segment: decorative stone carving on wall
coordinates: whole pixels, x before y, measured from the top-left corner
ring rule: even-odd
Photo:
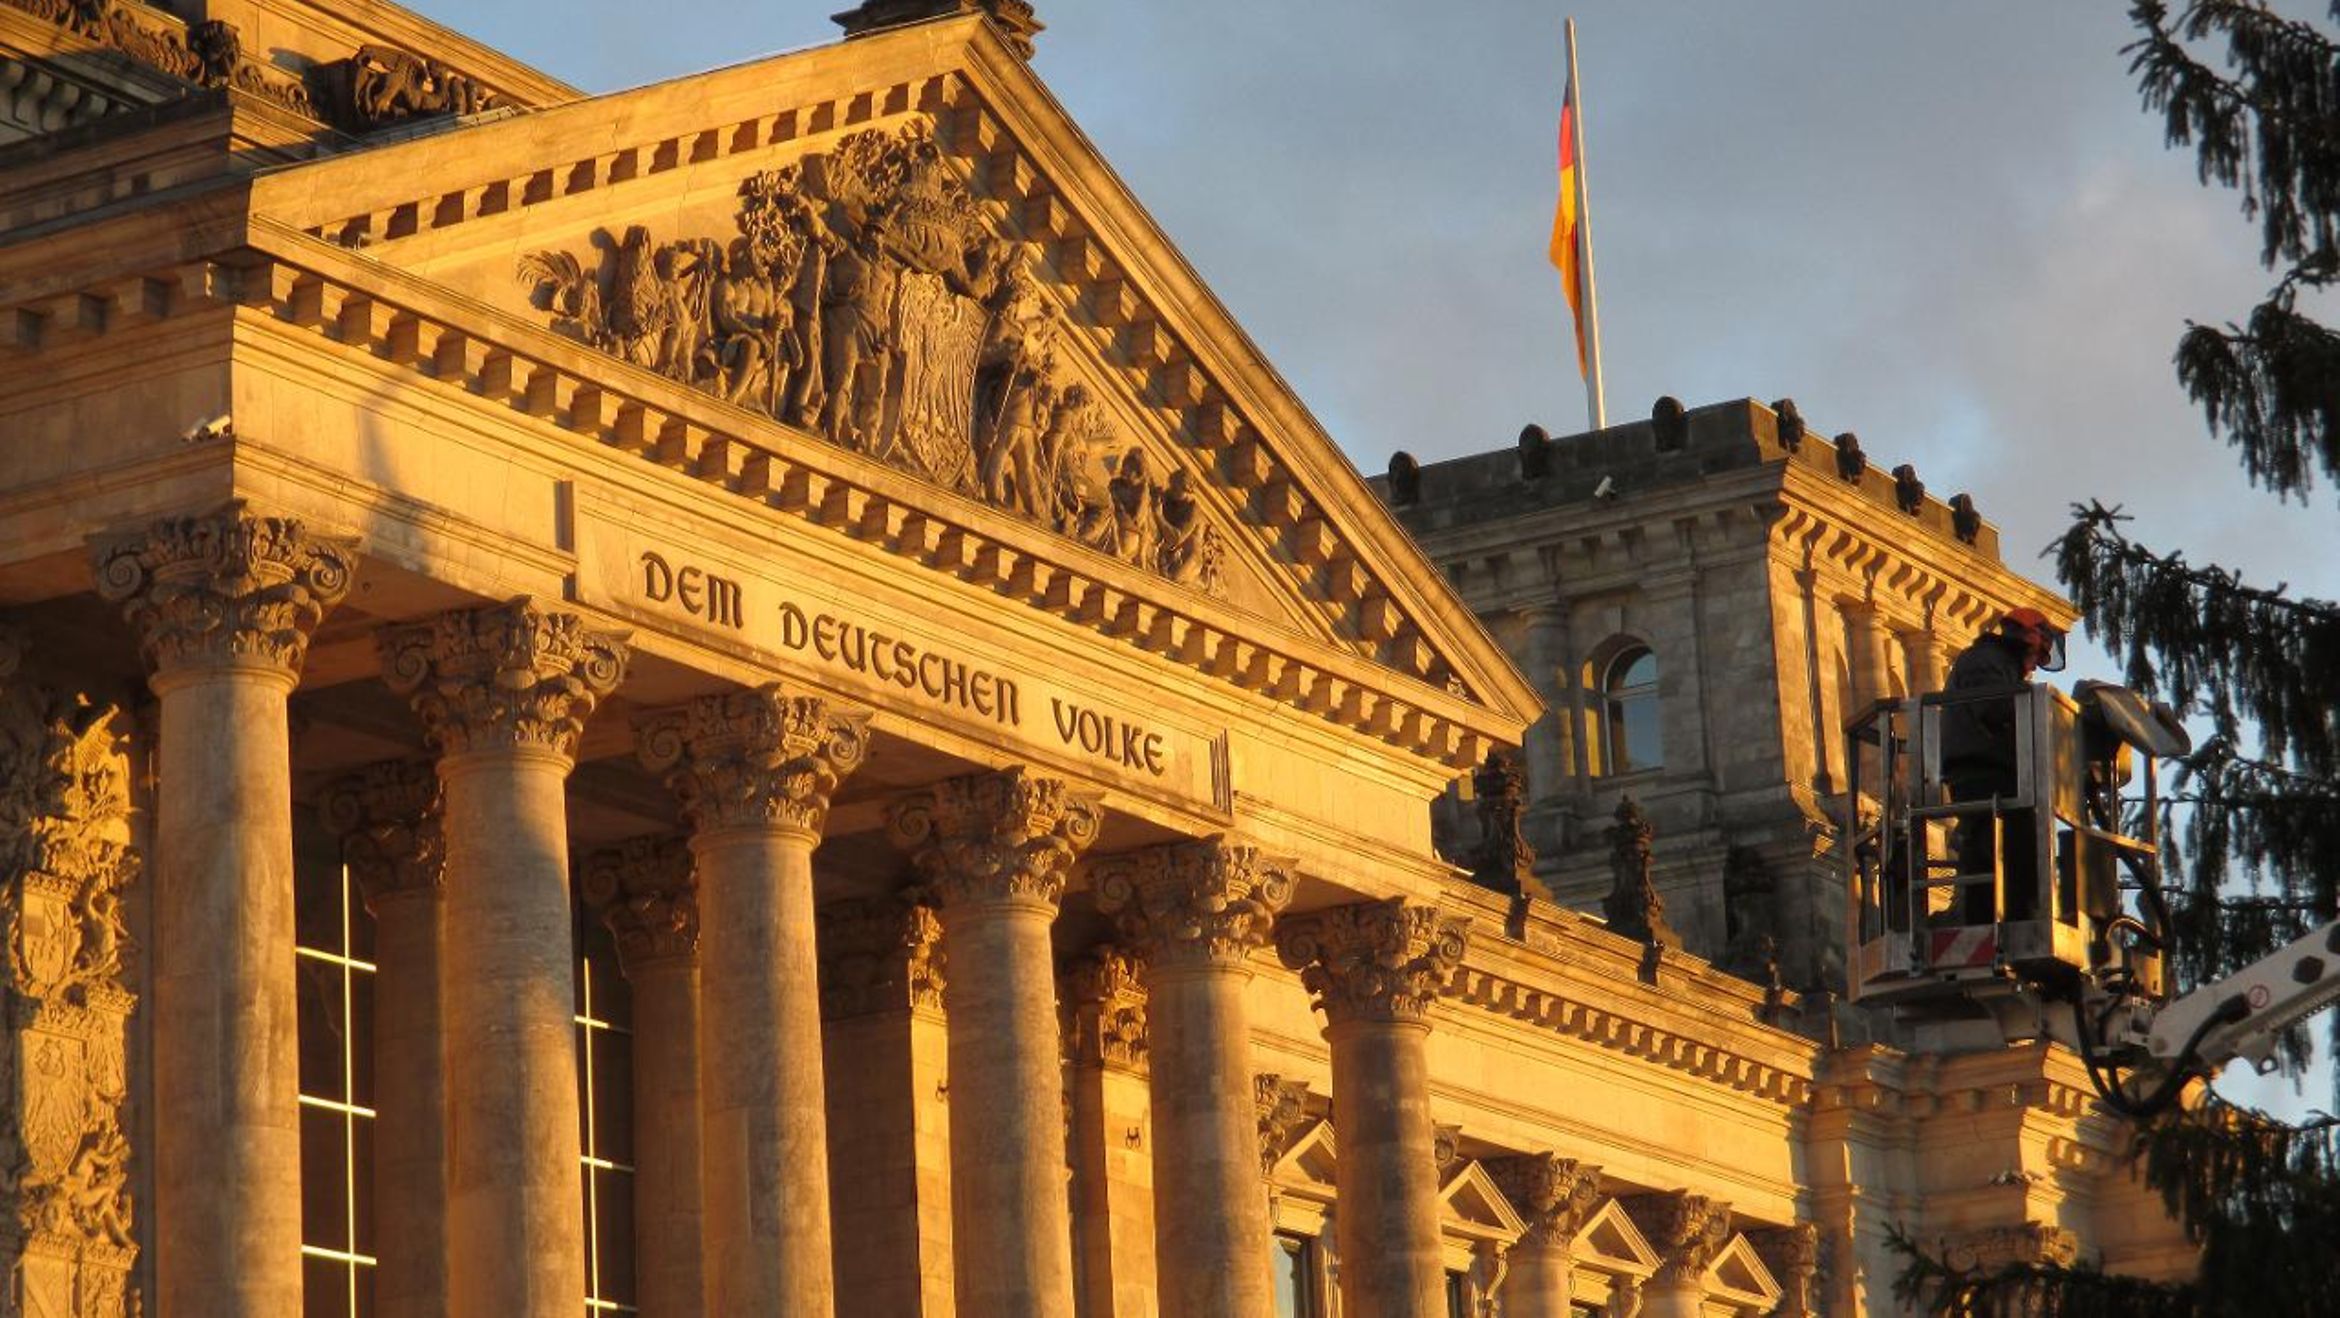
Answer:
[[[1577,1233],[1590,1221],[1602,1202],[1599,1167],[1549,1153],[1497,1157],[1484,1164],[1527,1228],[1518,1242],[1518,1248],[1570,1250]]]
[[[495,92],[477,80],[440,63],[387,45],[362,44],[339,71],[344,88],[331,98],[350,125],[365,130],[443,114],[471,114],[495,108],[503,104]]]
[[[616,942],[622,971],[629,977],[661,965],[694,966],[701,938],[694,858],[683,838],[656,835],[632,838],[588,854],[580,867],[580,888],[589,908],[597,912]]]
[[[871,129],[846,135],[827,151],[742,182],[735,236],[655,241],[645,226],[596,233],[594,257],[548,250],[522,256],[517,273],[558,333],[987,503],[1174,581],[1221,594],[1225,549],[1182,469],[1162,473],[1143,445],[1118,432],[1098,401],[1067,369],[1069,325],[1040,282],[1029,247],[995,235],[989,216],[919,121],[894,131]]]
[[[1782,1298],[1773,1312],[1776,1318],[1816,1318],[1819,1312],[1817,1283],[1820,1262],[1819,1231],[1814,1223],[1800,1222],[1788,1226],[1748,1231],[1748,1239],[1782,1288]]]
[[[984,13],[1013,53],[1026,60],[1032,58],[1035,34],[1045,29],[1029,0],[864,0],[852,9],[831,17],[850,38],[908,23],[967,13]]]
[[[1426,1020],[1431,1007],[1465,956],[1469,921],[1443,917],[1434,908],[1393,898],[1332,907],[1280,921],[1276,933],[1278,953],[1286,967],[1299,971],[1303,983],[1332,1024],[1361,1021],[1418,1023]]]
[[[1146,1012],[1147,995],[1140,980],[1140,961],[1118,947],[1104,946],[1073,963],[1065,973],[1064,1003],[1070,1056],[1075,1065],[1142,1072],[1146,1065],[1148,1040]]]
[[[1553,901],[1552,892],[1532,873],[1537,855],[1524,836],[1522,826],[1527,804],[1527,777],[1523,763],[1516,751],[1497,747],[1475,773],[1473,784],[1481,837],[1472,860],[1473,877],[1480,884],[1511,895]]]
[[[1731,1240],[1733,1216],[1729,1205],[1683,1190],[1629,1196],[1621,1201],[1661,1260],[1652,1284],[1669,1287],[1696,1287]]]
[[[840,1019],[889,1010],[942,1010],[947,965],[939,915],[916,888],[885,897],[847,899],[828,903],[816,911],[820,993],[824,1019]]]
[[[130,943],[121,908],[121,894],[138,869],[128,841],[129,767],[113,725],[114,709],[13,680],[0,694],[0,922],[7,944],[6,1043],[0,1050],[0,1195],[15,1211],[0,1219],[0,1263],[12,1313],[127,1318],[141,1308],[129,1278],[137,1256],[129,1182],[130,1147],[120,1118],[127,1091],[126,1027],[137,1000],[125,986]],[[16,643],[0,636],[0,680],[16,665]]]
[[[1254,1093],[1257,1110],[1262,1177],[1271,1176],[1276,1165],[1290,1150],[1304,1132],[1311,1118],[1307,1106],[1308,1088],[1305,1081],[1286,1079],[1271,1072],[1254,1075]]]
[[[308,88],[289,74],[244,57],[240,35],[234,24],[212,19],[185,27],[162,11],[117,0],[0,0],[6,5],[57,24],[147,66],[207,88],[231,87],[262,97],[302,115],[317,118],[317,108]]]

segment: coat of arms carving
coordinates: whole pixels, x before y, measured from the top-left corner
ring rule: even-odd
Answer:
[[[1165,476],[1143,446],[1121,434],[1087,386],[1070,377],[1064,314],[1048,296],[1028,246],[999,236],[922,121],[901,129],[852,132],[827,151],[743,181],[735,235],[656,241],[644,225],[595,236],[598,253],[590,262],[566,251],[541,251],[522,257],[518,273],[559,333],[1026,518],[1168,579],[1221,594],[1224,547],[1182,469]]]

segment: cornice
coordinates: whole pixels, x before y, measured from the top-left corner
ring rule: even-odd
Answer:
[[[0,309],[0,350],[31,354],[82,342],[124,325],[230,304],[272,326],[359,353],[787,516],[950,575],[1339,726],[1459,770],[1480,763],[1491,744],[1516,739],[1507,716],[1135,569],[981,504],[601,354],[328,244],[255,218],[252,237],[270,250],[182,263]]]

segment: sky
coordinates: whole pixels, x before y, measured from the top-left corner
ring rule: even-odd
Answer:
[[[2135,538],[2326,598],[2340,596],[2340,526],[2330,488],[2288,506],[2253,488],[2176,385],[2169,359],[2186,322],[2240,319],[2271,283],[2235,194],[2201,187],[2190,156],[2165,147],[2126,70],[2127,7],[2113,0],[1877,4],[1868,0],[1482,0],[1036,0],[1043,22],[1034,69],[1360,469],[1377,473],[1400,448],[1425,462],[1508,445],[1530,420],[1561,436],[1585,428],[1585,404],[1556,275],[1544,261],[1555,190],[1555,128],[1565,74],[1562,18],[1576,19],[1609,418],[1635,420],[1663,393],[1691,404],[1793,396],[1815,430],[1858,433],[1874,464],[1914,463],[1932,493],[1971,492],[2017,570],[2050,579],[2037,553],[2065,527],[2070,503],[2093,498],[2131,511]],[[830,1],[405,0],[415,9],[586,89],[606,92],[834,39]],[[2118,676],[2099,652],[2080,644],[2070,676]]]

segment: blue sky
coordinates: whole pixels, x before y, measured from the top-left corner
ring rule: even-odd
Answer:
[[[1874,463],[1913,462],[1934,493],[1972,492],[2018,570],[2049,575],[2033,554],[2063,528],[2069,503],[2093,497],[2131,509],[2136,537],[2324,597],[2340,596],[2340,526],[2328,488],[2303,509],[2254,492],[2175,385],[2168,360],[2186,320],[2240,317],[2273,280],[2256,265],[2256,230],[2230,194],[2201,189],[2190,157],[2165,149],[2125,70],[2126,6],[1989,0],[1887,6],[1861,0],[1580,0],[1570,9],[1534,0],[1037,0],[1045,22],[1034,67],[1360,468],[1375,472],[1401,447],[1425,461],[1509,444],[1525,421],[1569,434],[1585,420],[1563,304],[1543,253],[1551,213],[1564,12],[1578,20],[1610,419],[1640,417],[1662,392],[1692,403],[1793,396],[1816,429],[1858,432]],[[420,11],[592,91],[612,90],[835,38],[830,3],[409,0]],[[2080,646],[2072,675],[2117,676]]]

